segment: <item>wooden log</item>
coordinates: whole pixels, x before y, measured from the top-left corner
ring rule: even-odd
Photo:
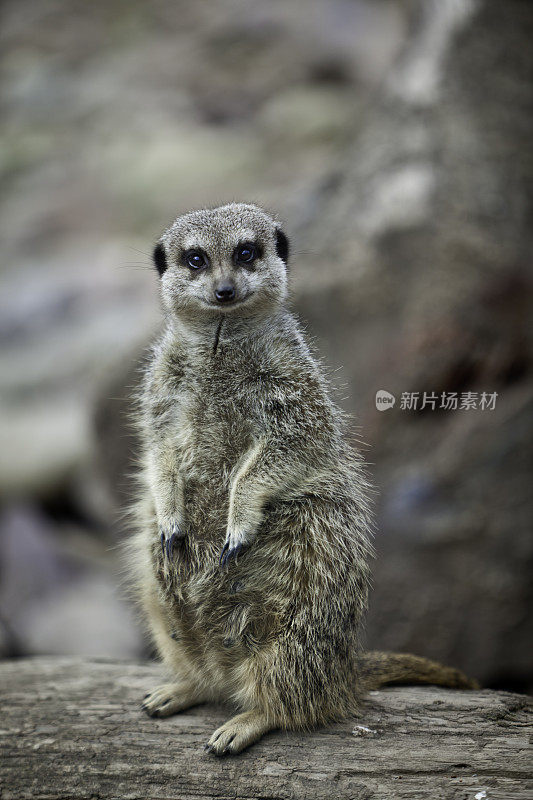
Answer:
[[[361,710],[361,716],[308,733],[272,732],[239,756],[218,759],[202,750],[211,732],[231,714],[231,709],[204,705],[167,719],[150,719],[139,709],[143,694],[164,678],[160,666],[112,661],[41,657],[0,663],[1,710],[0,797],[4,800],[65,798],[139,800],[175,798],[209,799],[266,798],[360,799],[365,798],[484,800],[532,797],[533,786],[528,736],[532,732],[531,697],[495,691],[464,692],[430,687],[396,687],[370,693]]]

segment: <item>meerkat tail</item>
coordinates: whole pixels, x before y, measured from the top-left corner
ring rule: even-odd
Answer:
[[[360,678],[363,688],[367,690],[375,689],[386,684],[429,684],[461,689],[480,689],[477,681],[469,678],[460,670],[445,666],[437,662],[410,654],[370,651],[362,655],[360,661]]]

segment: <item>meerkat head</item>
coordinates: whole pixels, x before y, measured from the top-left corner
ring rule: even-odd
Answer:
[[[287,295],[287,276],[288,240],[275,220],[257,206],[234,203],[213,209],[195,211],[177,218],[170,228],[163,233],[154,250],[154,262],[161,279],[162,298],[165,308],[178,316],[263,313],[282,303]]]

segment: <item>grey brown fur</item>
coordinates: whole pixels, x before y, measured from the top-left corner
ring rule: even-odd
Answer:
[[[172,678],[145,697],[144,707],[151,716],[165,716],[206,700],[232,701],[241,711],[213,734],[206,747],[217,755],[238,752],[272,728],[308,728],[356,713],[360,692],[389,680],[432,682],[458,686],[473,685],[461,673],[412,656],[360,653],[358,643],[368,593],[370,545],[369,489],[360,457],[347,444],[342,415],[331,400],[322,372],[306,344],[298,323],[287,309],[286,241],[276,221],[255,205],[234,204],[181,216],[162,236],[155,253],[166,320],[164,332],[151,351],[140,403],[139,424],[143,445],[140,501],[135,508],[139,531],[132,541],[131,558],[143,607],[160,654]],[[239,259],[251,251],[256,255],[249,263]]]

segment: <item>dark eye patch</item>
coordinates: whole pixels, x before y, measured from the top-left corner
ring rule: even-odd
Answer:
[[[232,258],[234,263],[246,266],[252,265],[262,254],[262,249],[258,243],[246,241],[238,244],[236,248],[234,249]]]
[[[200,248],[192,248],[183,252],[181,259],[183,265],[194,271],[202,270],[209,266],[209,259],[206,253]]]

